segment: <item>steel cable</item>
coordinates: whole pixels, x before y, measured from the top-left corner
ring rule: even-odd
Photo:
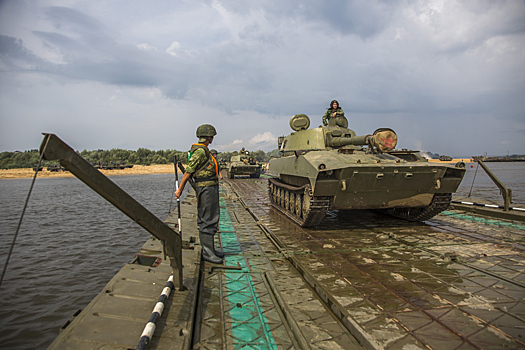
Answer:
[[[479,168],[479,163],[478,161],[477,165],[473,179],[470,191],[469,190],[468,198],[470,198],[472,190],[476,176],[478,168]]]
[[[10,247],[4,267],[2,273],[0,277],[0,288],[4,278],[9,262],[10,258],[12,254],[17,237],[19,233],[20,229],[25,213],[36,179],[43,157],[45,150],[47,146],[47,141],[41,153],[38,163],[36,167],[34,176],[25,202],[17,228]]]

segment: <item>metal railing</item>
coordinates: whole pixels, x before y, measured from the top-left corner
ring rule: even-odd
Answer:
[[[491,179],[498,187],[503,197],[504,205],[504,211],[509,211],[510,209],[510,204],[512,201],[512,190],[507,188],[492,172],[484,163],[481,159],[476,159],[476,161],[483,169]]]

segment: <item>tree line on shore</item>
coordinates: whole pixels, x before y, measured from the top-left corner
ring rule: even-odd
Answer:
[[[188,152],[173,150],[151,150],[144,148],[140,148],[135,151],[115,148],[110,150],[85,150],[76,152],[89,162],[95,164],[123,163],[133,165],[169,164],[174,162],[173,161],[175,155],[178,161],[186,164],[188,160]],[[34,168],[37,165],[40,157],[39,151],[35,149],[27,151],[4,152],[0,153],[0,169]],[[266,153],[261,150],[250,153],[255,160],[261,162],[267,162],[270,158],[278,155],[278,150],[274,150]],[[218,161],[228,162],[233,152],[222,152],[217,155]],[[43,160],[41,166],[45,167],[50,165],[59,164],[55,161],[49,161]]]

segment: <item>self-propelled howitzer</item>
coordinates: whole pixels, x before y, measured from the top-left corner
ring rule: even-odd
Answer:
[[[310,121],[307,115],[302,114],[292,117],[290,125],[294,131],[291,135],[279,137],[279,148],[281,157],[270,160],[269,171],[279,176],[269,180],[269,194],[272,205],[301,226],[312,226],[318,224],[330,209],[346,210],[353,209],[379,209],[391,215],[413,221],[427,220],[445,209],[449,206],[452,193],[456,191],[465,173],[464,164],[459,163],[455,165],[431,163],[416,151],[396,150],[397,136],[393,130],[385,128],[376,130],[372,135],[358,135],[348,127],[348,121],[343,117],[331,119],[329,125],[309,129]]]
[[[235,151],[232,156],[229,164],[227,170],[228,177],[231,179],[234,179],[236,175],[247,175],[251,178],[259,178],[262,171],[262,165],[256,161],[254,157],[249,155],[251,153],[243,149],[238,153]]]

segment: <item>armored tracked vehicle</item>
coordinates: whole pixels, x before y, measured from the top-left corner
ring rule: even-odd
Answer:
[[[345,117],[332,118],[328,125],[309,129],[310,123],[308,116],[300,114],[291,117],[290,126],[294,131],[291,135],[279,137],[278,144],[281,157],[270,160],[269,171],[279,176],[269,179],[269,197],[273,206],[301,226],[314,226],[322,220],[328,210],[377,209],[394,216],[413,221],[427,220],[447,208],[451,200],[451,194],[456,191],[465,173],[465,163],[449,164],[430,163],[416,151],[404,150],[396,150],[397,136],[393,130],[385,128],[376,130],[372,135],[357,136],[353,130],[348,129],[348,122]]]
[[[250,156],[250,152],[243,149],[239,153],[235,152],[233,154],[227,171],[229,179],[234,179],[236,175],[248,175],[252,178],[259,178],[262,171],[262,165],[257,163],[254,157]]]

